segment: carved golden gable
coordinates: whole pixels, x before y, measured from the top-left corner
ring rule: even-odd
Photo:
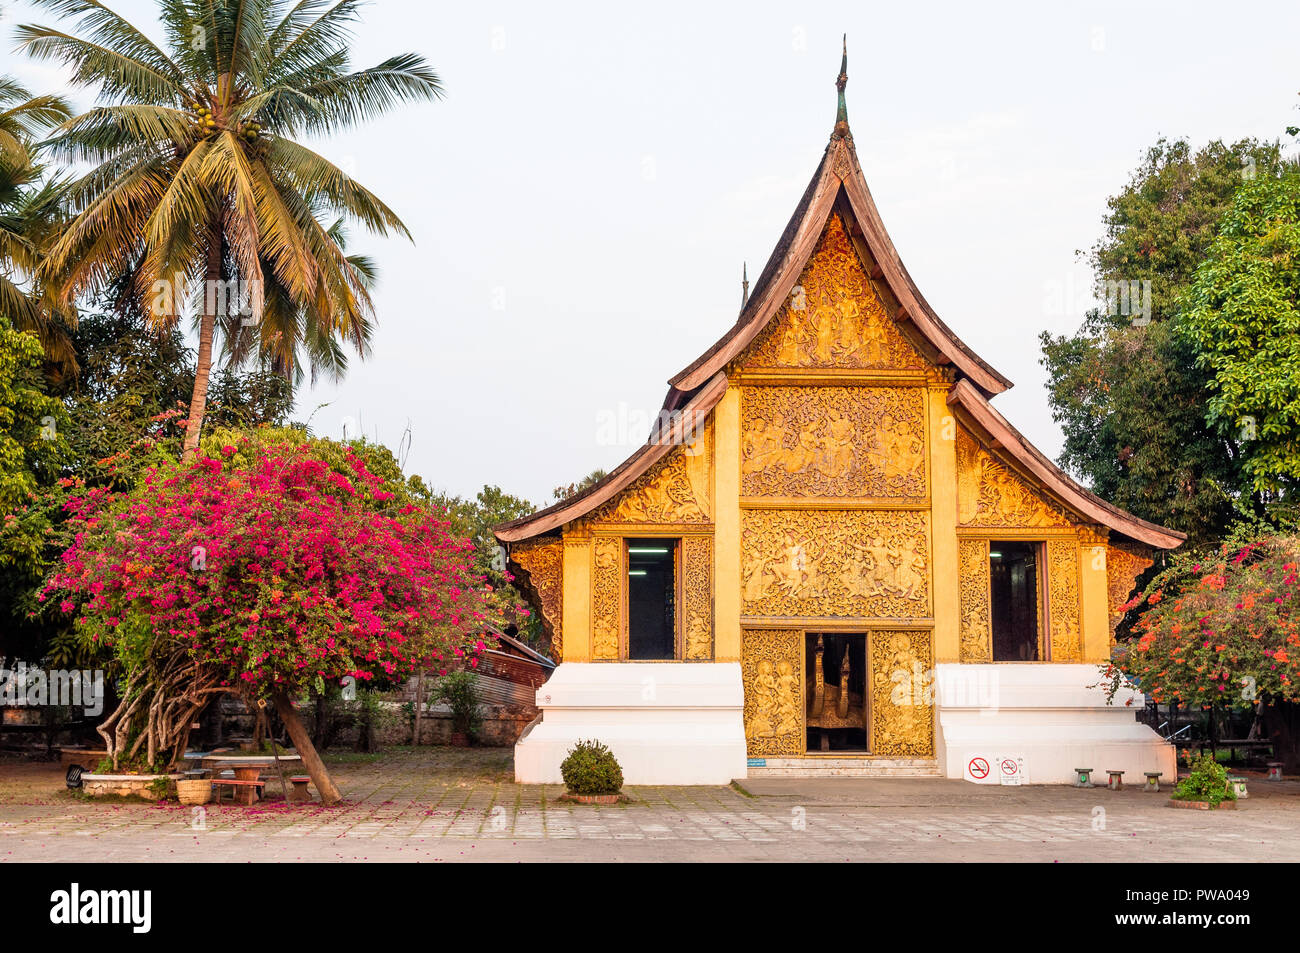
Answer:
[[[677,447],[617,496],[595,511],[590,518],[591,523],[638,523],[683,524],[711,523],[712,519],[712,422],[702,427],[702,433],[694,443]]]
[[[563,616],[563,539],[558,536],[542,536],[515,544],[509,556],[520,572],[519,582],[522,589],[531,595],[533,604],[539,608],[544,628],[550,639],[552,657],[558,661],[562,658],[563,650],[562,620]]]
[[[958,525],[965,527],[1014,528],[1069,528],[1074,524],[1065,509],[1047,498],[1037,489],[981,447],[969,433],[959,427],[956,438],[956,449],[958,476]]]
[[[1110,627],[1113,639],[1114,631],[1124,616],[1123,607],[1129,600],[1135,589],[1138,577],[1153,564],[1150,548],[1136,544],[1111,540],[1107,548],[1106,559]]]
[[[769,368],[924,369],[929,366],[895,324],[862,265],[840,216],[834,213],[829,220],[816,249],[787,302],[740,361],[748,369]]]

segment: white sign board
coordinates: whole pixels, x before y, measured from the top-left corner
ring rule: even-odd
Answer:
[[[1003,755],[996,760],[996,771],[999,783],[1005,786],[1019,786],[1025,782],[1024,760],[1022,755]]]

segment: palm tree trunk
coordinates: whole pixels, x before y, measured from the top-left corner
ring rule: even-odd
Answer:
[[[220,218],[215,216],[210,224],[204,285],[202,291],[200,334],[194,386],[191,399],[183,450],[186,457],[196,452],[206,408],[208,385],[211,367],[217,303],[223,297],[215,292],[221,279],[222,254],[221,249],[222,236]]]

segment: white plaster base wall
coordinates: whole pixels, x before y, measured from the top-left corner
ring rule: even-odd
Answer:
[[[575,741],[594,738],[608,745],[620,763],[626,784],[719,785],[746,776],[747,755],[743,723],[743,689],[740,663],[563,663],[556,668],[548,681],[537,690],[537,704],[543,713],[527,728],[515,746],[515,779],[522,783],[561,783],[560,765]]]
[[[1125,770],[1125,784],[1142,784],[1144,771],[1161,771],[1164,784],[1176,781],[1176,750],[1151,728],[1136,721],[1136,711],[1145,703],[1142,694],[1122,689],[1108,706],[1103,688],[1091,687],[1101,681],[1098,666],[1089,664],[992,664],[941,664],[936,667],[935,687],[937,756],[946,777],[975,780],[966,772],[972,758],[986,759],[991,769],[981,783],[999,783],[998,760],[1023,757],[1025,784],[1072,784],[1076,768],[1093,768],[1092,782],[1105,784],[1108,770]]]

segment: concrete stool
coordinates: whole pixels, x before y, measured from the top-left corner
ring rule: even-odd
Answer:
[[[1243,777],[1233,776],[1228,778],[1228,784],[1230,789],[1234,791],[1238,800],[1247,799],[1248,797],[1246,779]]]
[[[1093,769],[1089,768],[1075,768],[1076,779],[1073,786],[1084,788],[1092,788],[1094,785],[1090,778],[1090,774]]]
[[[1143,790],[1146,792],[1153,792],[1158,793],[1160,790],[1159,778],[1163,776],[1161,772],[1143,772],[1146,779]]]
[[[1108,788],[1113,791],[1118,791],[1123,790],[1123,779],[1124,771],[1108,770]]]
[[[1282,773],[1283,763],[1274,761],[1267,763],[1268,767],[1268,772],[1266,780],[1271,781],[1282,781],[1283,777]]]
[[[292,803],[304,803],[312,801],[312,797],[308,789],[308,784],[310,780],[310,776],[292,776],[288,779],[292,782],[293,787],[289,792],[288,800]]]

